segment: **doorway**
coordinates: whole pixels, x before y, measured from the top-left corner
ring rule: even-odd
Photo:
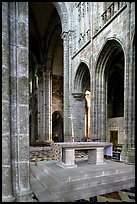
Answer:
[[[63,120],[61,114],[57,111],[55,111],[52,115],[52,140],[55,142],[62,142],[63,140]]]
[[[110,131],[110,142],[113,143],[113,150],[118,144],[118,131],[117,130],[115,131]]]

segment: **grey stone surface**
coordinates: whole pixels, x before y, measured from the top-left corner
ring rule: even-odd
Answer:
[[[100,165],[100,167],[96,165],[87,163],[88,162],[84,160],[80,162],[77,162],[77,168],[70,169],[66,169],[62,168],[57,165],[57,161],[51,161],[43,161],[37,162],[37,166],[33,165],[31,167],[31,185],[34,192],[40,202],[45,201],[49,202],[55,199],[55,194],[59,201],[63,201],[67,202],[68,201],[72,202],[76,200],[95,196],[128,188],[135,186],[135,165],[128,165],[123,163],[119,163],[108,160],[107,159],[106,164]],[[36,182],[39,188],[39,184],[43,185],[45,189],[45,194],[47,190],[51,194],[50,198],[44,196],[44,191],[42,188],[41,192],[42,198],[38,192],[39,191],[36,187]],[[119,171],[120,168],[120,173]],[[86,175],[91,175],[89,176]]]
[[[27,2],[2,2],[2,145],[2,177],[3,181],[2,192],[3,201],[13,201],[13,193],[15,197],[15,201],[31,201],[31,194],[29,176],[30,171],[29,166],[29,114],[33,113],[31,137],[34,141],[37,139],[48,140],[52,141],[52,75],[53,67],[58,67],[61,65],[63,80],[63,105],[58,102],[63,118],[63,127],[64,141],[72,141],[72,122],[70,117],[73,112],[75,141],[81,141],[85,134],[85,102],[84,98],[85,90],[90,87],[91,95],[91,111],[90,115],[91,123],[91,135],[95,135],[103,141],[110,140],[110,131],[118,130],[118,144],[122,144],[122,151],[120,156],[120,160],[128,163],[135,163],[135,157],[134,150],[135,144],[135,42],[135,2],[54,2],[47,4],[57,11],[56,17],[51,20],[48,32],[43,29],[45,36],[33,41],[33,37],[30,38],[29,31],[36,35],[29,26],[32,22],[30,4]],[[118,110],[123,111],[123,116],[116,118],[108,118],[107,112],[111,115],[110,107],[108,107],[107,96],[112,87],[108,80],[115,68],[122,73],[124,101]],[[31,78],[33,82],[32,104],[32,110],[29,111],[29,81]],[[84,193],[75,192],[71,199],[83,197]],[[73,174],[68,177],[64,174],[62,180],[74,179]],[[38,22],[37,28],[43,28],[38,24],[45,20],[45,26],[48,18],[44,18]],[[55,35],[51,35],[58,24],[60,29],[55,31]],[[57,201],[65,199],[61,196],[52,200]],[[36,79],[35,74],[38,78],[38,87],[34,86]],[[116,62],[115,54],[119,56],[118,65]],[[57,37],[61,37],[59,42],[55,44]],[[53,49],[58,45],[59,51]],[[40,78],[38,72],[42,67]],[[33,70],[33,74],[29,76],[30,70]],[[131,185],[125,182],[122,186]],[[65,198],[69,201],[69,193]],[[110,6],[112,13],[109,12],[108,6]],[[116,189],[116,185],[114,189],[109,186],[111,191]],[[54,179],[57,175],[52,172]],[[89,171],[86,176],[91,176]],[[89,80],[85,77],[89,74]],[[119,173],[122,170],[116,169]],[[60,59],[60,63],[55,63]],[[46,76],[43,71],[47,71]],[[58,176],[57,183],[61,175]],[[45,194],[42,190],[40,194]],[[50,196],[47,191],[48,199]],[[80,66],[83,62],[84,66]],[[62,55],[59,55],[61,50]],[[79,174],[76,178],[79,179]]]

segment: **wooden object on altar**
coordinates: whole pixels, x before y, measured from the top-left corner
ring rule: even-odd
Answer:
[[[102,140],[101,139],[94,136],[88,136],[87,139],[88,142],[93,141],[94,142]]]

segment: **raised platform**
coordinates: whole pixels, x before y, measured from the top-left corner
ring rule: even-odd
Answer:
[[[98,165],[93,164],[89,164],[86,159],[77,159],[76,161],[77,167],[70,169],[65,169],[57,165],[57,161],[53,160],[49,161],[43,161],[37,162],[36,167],[33,163],[30,168],[31,172],[31,186],[33,191],[39,202],[68,202],[68,201],[72,202],[81,199],[83,199],[116,191],[129,188],[135,186],[135,166],[122,163],[123,162],[114,162],[110,160],[106,160],[106,163]]]
[[[61,142],[59,143],[53,143],[51,146],[52,158],[59,161],[58,164],[60,166],[64,168],[73,168],[77,167],[76,163],[75,162],[75,151],[78,150],[87,150],[88,152],[88,163],[97,164],[95,165],[100,164],[98,165],[105,163],[104,159],[104,155],[108,156],[112,156],[112,150],[113,144],[108,142]]]

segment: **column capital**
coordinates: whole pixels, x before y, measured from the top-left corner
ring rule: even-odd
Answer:
[[[61,37],[63,40],[68,36],[68,32],[64,31],[61,33]]]
[[[67,31],[63,31],[61,34],[61,38],[64,39],[69,36],[71,36],[74,32],[74,30],[69,30],[66,32]]]

